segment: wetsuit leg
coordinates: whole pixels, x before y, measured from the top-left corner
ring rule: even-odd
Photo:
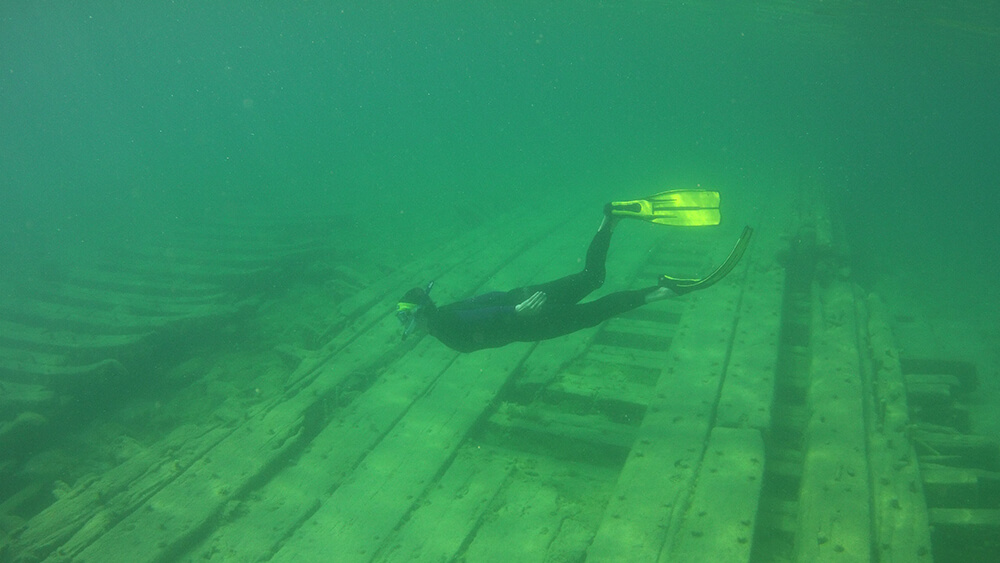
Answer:
[[[604,321],[644,305],[646,296],[658,288],[655,286],[637,290],[617,292],[586,303],[554,307],[548,314],[526,319],[518,331],[518,340],[527,341],[535,341],[553,338],[595,326]]]
[[[606,275],[606,261],[611,239],[612,230],[606,226],[597,231],[589,246],[583,271],[548,283],[518,288],[508,292],[508,302],[515,304],[520,303],[538,291],[546,293],[546,307],[561,305],[567,305],[577,303],[589,294],[602,286]]]

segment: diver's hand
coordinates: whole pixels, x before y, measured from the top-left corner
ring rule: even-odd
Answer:
[[[523,302],[515,306],[516,313],[521,316],[527,316],[537,314],[546,301],[547,297],[544,292],[539,291],[535,293]]]

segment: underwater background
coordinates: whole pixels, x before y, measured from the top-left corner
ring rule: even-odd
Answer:
[[[955,353],[978,364],[982,396],[973,415],[980,434],[1000,435],[996,285],[1000,272],[1000,4],[993,2],[756,1],[752,2],[358,2],[242,3],[14,2],[0,7],[0,290],[9,304],[37,280],[64,277],[67,268],[94,260],[115,264],[117,246],[141,247],[174,228],[267,220],[291,226],[280,232],[282,242],[328,237],[337,263],[360,270],[379,260],[399,267],[462,231],[509,213],[531,223],[585,209],[574,229],[596,225],[604,202],[676,188],[701,187],[721,191],[726,241],[746,223],[774,222],[807,192],[822,194],[854,283],[932,312],[957,344]],[[159,369],[197,359],[206,343],[177,338],[175,355],[160,349],[148,372],[105,396],[69,403],[72,421],[119,417],[131,398],[184,393],[185,378],[155,381]],[[318,299],[307,304],[315,325],[338,322]],[[153,437],[185,419],[180,414],[134,433]],[[305,267],[302,279],[323,285],[323,272]],[[18,474],[27,452],[4,470]],[[265,346],[281,345],[282,334],[274,333]],[[242,329],[229,327],[225,348]],[[22,480],[3,486],[6,499]]]
[[[277,211],[324,210],[361,222],[409,213],[434,226],[456,215],[518,205],[531,214],[536,194],[601,201],[659,187],[703,185],[745,194],[766,214],[769,200],[789,195],[762,191],[790,176],[814,178],[826,186],[849,235],[864,278],[919,265],[938,298],[979,293],[996,266],[998,141],[996,4],[988,3],[753,2],[749,3],[587,2],[567,6],[547,2],[307,3],[291,7],[173,3],[143,7],[99,2],[64,5],[12,2],[2,8],[2,160],[5,234],[25,235],[40,243],[54,230],[86,230],[94,224],[135,224],[153,214],[215,214],[247,207]]]

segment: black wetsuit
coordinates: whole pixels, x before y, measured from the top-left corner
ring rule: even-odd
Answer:
[[[646,296],[657,287],[615,293],[587,303],[578,303],[585,297],[603,284],[605,277],[605,265],[612,232],[609,228],[602,228],[595,235],[588,250],[584,271],[544,284],[524,287],[505,292],[493,292],[437,308],[428,317],[428,332],[446,345],[460,352],[470,352],[482,349],[500,347],[513,342],[533,342],[557,337],[599,324],[605,320],[643,305]],[[536,315],[517,315],[515,307],[540,290],[548,297]]]

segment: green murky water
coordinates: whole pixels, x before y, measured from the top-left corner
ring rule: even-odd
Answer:
[[[60,278],[69,264],[120,259],[106,248],[139,247],[173,228],[268,218],[293,226],[275,235],[288,244],[317,234],[301,218],[332,217],[348,236],[336,242],[340,262],[362,270],[379,259],[402,261],[482,222],[512,212],[531,220],[558,212],[554,207],[594,208],[594,222],[604,201],[679,187],[707,186],[723,192],[727,232],[786,211],[804,192],[824,194],[857,284],[899,298],[896,309],[918,303],[954,341],[953,352],[978,365],[984,394],[975,419],[982,434],[1000,430],[992,405],[998,400],[994,285],[998,274],[1000,138],[1000,9],[994,3],[730,2],[405,2],[213,3],[5,2],[0,9],[0,285],[8,303],[37,278]],[[323,340],[323,303],[301,298],[316,317],[308,331],[270,335],[266,345]],[[132,431],[151,439],[177,421],[161,415],[151,427]],[[30,452],[23,453],[3,471],[23,477]],[[166,385],[195,404],[204,398],[183,387],[183,378]],[[117,397],[156,395],[134,383]],[[93,420],[121,405],[108,403],[82,418]],[[72,421],[87,409],[71,402]],[[255,292],[256,288],[232,288],[237,296]],[[322,285],[323,270],[306,278]]]

